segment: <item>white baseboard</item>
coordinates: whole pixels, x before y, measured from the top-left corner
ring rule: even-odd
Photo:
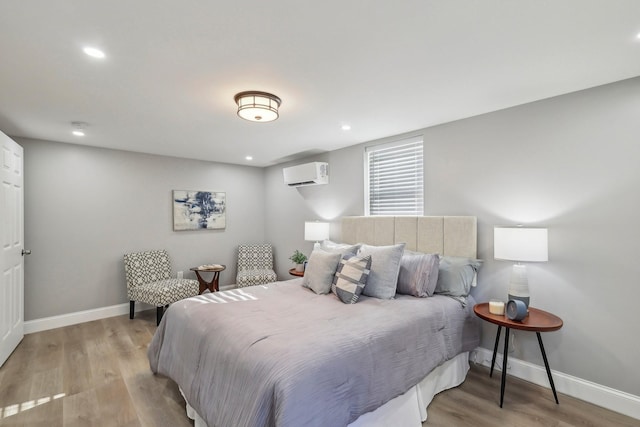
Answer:
[[[125,303],[116,305],[66,314],[31,320],[24,322],[24,333],[28,334],[72,325],[121,315],[129,313],[129,303]],[[135,312],[151,309],[155,307],[142,303],[136,303]]]
[[[553,379],[556,391],[625,415],[635,418],[640,420],[640,397],[556,371],[552,370]],[[540,366],[509,356],[507,370],[508,374],[550,389],[550,386],[544,366]],[[487,367],[491,366],[492,351],[479,347],[470,353],[470,361]],[[494,371],[501,373],[502,363],[502,354],[497,354]],[[561,396],[559,399],[561,404]]]
[[[27,321],[24,322],[24,333],[28,334],[76,324],[122,315],[129,313],[129,303],[125,303],[116,305],[55,316]],[[147,310],[156,308],[148,304],[137,302],[135,312]],[[232,289],[235,289],[235,285],[220,286],[220,291]]]

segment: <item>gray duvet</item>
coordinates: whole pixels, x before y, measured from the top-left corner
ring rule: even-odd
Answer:
[[[363,297],[354,305],[343,304],[333,295],[318,295],[301,286],[302,278],[284,282],[201,295],[175,303],[167,311],[149,347],[148,354],[152,371],[172,378],[181,388],[187,400],[211,427],[249,427],[276,426],[281,427],[346,426],[363,414],[373,410],[417,384],[435,367],[463,351],[468,351],[479,345],[479,325],[472,312],[473,300],[464,308],[454,299],[443,296],[420,298],[398,295],[394,301]]]

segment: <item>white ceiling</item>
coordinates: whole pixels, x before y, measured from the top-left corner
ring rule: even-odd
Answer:
[[[0,5],[0,129],[9,135],[189,158],[262,166],[320,151],[327,151],[640,75],[640,0],[326,0],[318,2],[295,0],[184,1],[164,0],[1,0]],[[272,92],[283,100],[278,121],[252,124],[237,117],[233,95],[246,89]],[[105,50],[107,57],[100,61],[85,55],[81,49],[88,44]],[[71,135],[71,121],[88,122],[85,138]],[[341,124],[351,124],[351,131],[341,131]]]

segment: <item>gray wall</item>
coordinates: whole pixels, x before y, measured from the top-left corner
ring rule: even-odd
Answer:
[[[237,244],[264,240],[264,215],[263,169],[149,155],[51,142],[15,138],[24,148],[25,170],[25,246],[34,253],[25,259],[25,320],[29,320],[108,306],[127,302],[122,255],[126,252],[162,248],[167,249],[172,259],[174,272],[184,269],[185,277],[196,278],[188,268],[207,263],[227,264],[227,270],[221,273],[220,285],[235,283],[235,265]],[[225,191],[227,200],[227,226],[225,230],[173,231],[171,194],[173,189]]]
[[[329,221],[348,215],[362,215],[364,210],[363,197],[364,176],[362,164],[363,154],[361,145],[340,150],[308,158],[302,161],[290,162],[267,168],[265,176],[265,192],[267,201],[265,208],[265,220],[268,225],[266,232],[266,239],[273,243],[280,256],[275,259],[276,272],[281,279],[291,278],[287,271],[295,266],[288,258],[297,248],[308,256],[313,248],[313,242],[304,242],[304,222],[316,220]],[[284,184],[282,168],[310,161],[324,161],[329,163],[330,172],[329,184],[303,187],[289,187]],[[339,222],[332,221],[331,234],[336,238],[340,237]]]
[[[640,142],[640,79],[637,78],[410,133],[425,135],[425,215],[476,215],[479,227],[479,257],[485,260],[474,295],[478,301],[506,297],[511,265],[504,261],[493,261],[493,226],[520,224],[549,227],[549,262],[528,265],[533,306],[555,313],[565,321],[561,331],[543,334],[550,363],[553,369],[639,396],[640,384],[636,375],[640,344],[636,330],[640,264],[632,258],[640,252],[640,225],[634,222],[640,209]],[[287,255],[297,248],[309,253],[313,244],[303,241],[303,221],[363,214],[363,153],[365,144],[297,161],[328,160],[331,172],[329,185],[293,189],[282,184],[282,164],[268,168],[266,174],[266,238],[272,241],[280,254]],[[543,364],[534,334],[517,331],[513,356],[539,365]],[[492,350],[496,327],[484,324],[482,346]],[[292,264],[282,255],[277,262],[278,273],[284,276]],[[339,238],[339,229],[332,223],[332,237]]]

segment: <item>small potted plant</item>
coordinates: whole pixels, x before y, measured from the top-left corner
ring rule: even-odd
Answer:
[[[305,255],[298,250],[296,250],[293,254],[289,259],[296,264],[295,270],[299,272],[303,272],[303,264],[307,259],[306,255]]]

